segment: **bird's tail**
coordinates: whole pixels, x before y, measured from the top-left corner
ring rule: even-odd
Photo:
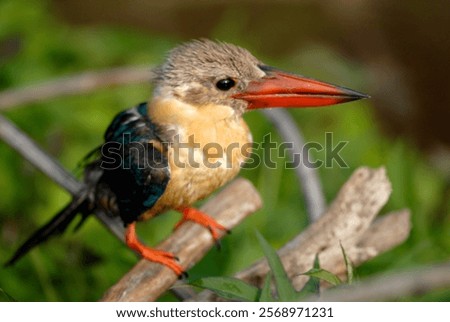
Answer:
[[[47,240],[47,239],[53,235],[58,235],[63,233],[78,213],[81,213],[83,221],[89,213],[88,206],[88,193],[86,192],[77,196],[48,222],[31,236],[15,253],[9,261],[5,263],[5,267],[11,265],[23,256],[29,251],[36,246]]]

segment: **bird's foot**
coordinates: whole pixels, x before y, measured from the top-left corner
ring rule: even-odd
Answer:
[[[129,224],[126,230],[126,244],[132,249],[138,252],[141,256],[147,260],[152,262],[159,263],[171,269],[176,275],[180,277],[187,276],[182,267],[176,262],[178,259],[173,253],[161,250],[153,249],[142,244],[137,238],[135,227],[136,223],[134,222]]]
[[[201,225],[205,227],[210,231],[213,238],[215,242],[217,247],[220,248],[219,237],[219,231],[224,231],[229,234],[231,232],[225,227],[206,214],[194,208],[184,208],[179,210],[183,216],[181,220],[175,225],[174,229],[176,229],[182,224],[187,221],[192,221]]]

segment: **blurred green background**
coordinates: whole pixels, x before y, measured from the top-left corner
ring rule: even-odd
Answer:
[[[350,168],[319,168],[319,174],[329,202],[356,167],[364,165],[375,167],[386,166],[393,185],[393,193],[383,212],[405,208],[411,208],[413,228],[409,239],[402,245],[366,263],[355,271],[358,278],[408,267],[445,261],[450,258],[450,132],[448,127],[450,98],[448,54],[450,50],[450,6],[448,1],[351,1],[344,4],[340,1],[125,1],[53,1],[0,0],[0,90],[41,83],[54,78],[86,71],[133,65],[154,65],[161,62],[166,51],[183,41],[201,37],[223,40],[245,47],[266,63],[287,70],[341,85],[370,94],[373,99],[322,109],[290,110],[309,141],[324,142],[326,132],[333,132],[335,141],[350,141],[340,154]],[[0,288],[19,301],[95,301],[136,262],[136,257],[92,217],[77,233],[69,232],[35,249],[13,267],[0,269]],[[140,84],[100,90],[94,93],[56,99],[37,104],[18,106],[3,113],[67,168],[74,171],[79,160],[102,141],[104,130],[117,112],[147,99],[151,94],[150,84]],[[307,225],[307,215],[293,170],[282,170],[284,159],[274,158],[281,165],[276,169],[244,169],[240,174],[253,182],[262,195],[264,206],[222,240],[222,251],[213,250],[189,273],[191,277],[231,275],[263,255],[254,233],[257,228],[275,248],[281,246]],[[0,259],[4,262],[25,239],[70,200],[69,195],[25,161],[7,145],[0,141]],[[154,245],[168,234],[180,215],[171,213],[139,225],[139,235],[150,245]],[[255,112],[245,115],[257,143],[261,141],[265,134],[274,130],[261,114]],[[418,300],[450,300],[450,290],[439,290],[413,299]],[[168,294],[162,300],[173,300]]]

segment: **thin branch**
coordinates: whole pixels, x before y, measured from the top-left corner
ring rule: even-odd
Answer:
[[[0,114],[0,138],[8,144],[22,156],[59,185],[68,191],[72,195],[79,195],[84,188],[83,184],[79,182],[68,172],[62,167],[60,163],[50,157],[27,135],[4,117]]]
[[[159,264],[153,263],[146,260],[141,260],[115,285],[103,296],[102,301],[152,301],[157,299],[161,294],[172,286],[177,280],[177,276],[170,269]],[[251,183],[245,179],[239,178],[231,183],[200,209],[214,218],[230,230],[246,217],[261,207],[261,198]],[[177,256],[182,267],[189,269],[203,257],[214,244],[210,232],[205,228],[193,223],[187,222],[178,229],[156,248],[172,252]]]
[[[55,98],[61,96],[74,95],[87,92],[106,87],[120,85],[149,82],[151,77],[151,66],[143,67],[128,67],[116,68],[103,71],[86,72],[78,75],[64,77],[53,80],[37,85],[32,85],[16,89],[6,90],[0,93],[0,110],[6,110],[15,106],[39,102]]]
[[[6,142],[22,156],[37,168],[59,185],[65,189],[73,196],[80,194],[85,189],[84,184],[80,182],[69,172],[63,168],[61,164],[43,151],[31,138],[1,115],[0,116],[0,138]],[[96,215],[103,224],[117,237],[123,241],[124,239],[124,228],[119,218],[112,218],[102,211],[97,211]]]
[[[309,216],[310,222],[316,221],[324,212],[326,208],[326,204],[321,183],[318,177],[317,169],[313,168],[309,168],[301,161],[299,166],[295,168],[296,173],[299,185],[304,194],[308,216]],[[286,110],[278,108],[268,110],[262,110],[263,114],[267,117],[278,131],[284,142],[292,143],[292,149],[287,149],[293,159],[294,158],[299,155],[301,155],[305,142],[303,135],[299,127],[294,121],[290,114]]]
[[[370,277],[363,281],[350,286],[341,287],[324,291],[318,299],[317,297],[306,299],[306,301],[322,301],[326,302],[345,301],[384,301],[397,300],[402,297],[423,294],[436,290],[450,289],[450,262],[424,267],[416,268],[399,272]]]

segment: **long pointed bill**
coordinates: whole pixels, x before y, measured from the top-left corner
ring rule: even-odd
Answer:
[[[345,88],[333,85],[315,80],[277,70],[270,67],[260,66],[268,75],[257,81],[250,82],[244,92],[236,94],[233,97],[237,99],[241,99],[248,102],[248,109],[264,108],[271,107],[317,107],[342,103],[369,97],[367,95]]]

